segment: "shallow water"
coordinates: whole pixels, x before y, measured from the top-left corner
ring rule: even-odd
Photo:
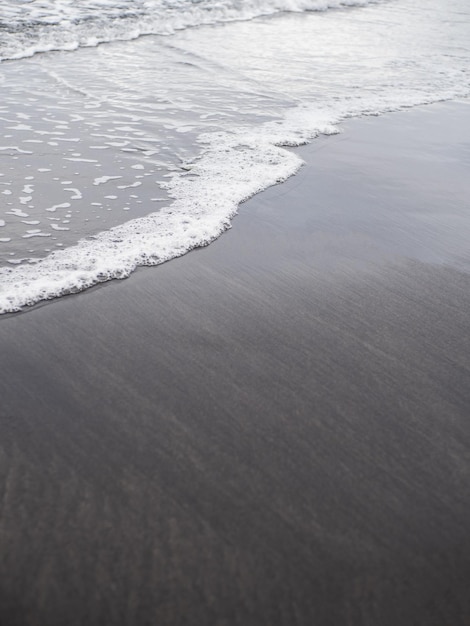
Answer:
[[[69,37],[66,47],[79,46],[73,36],[75,25],[88,30],[90,36],[73,52],[51,52],[0,64],[0,124],[2,131],[0,159],[0,312],[12,311],[42,299],[81,289],[103,280],[126,276],[139,265],[160,263],[213,240],[228,227],[240,201],[289,176],[302,164],[299,158],[281,146],[302,144],[320,133],[336,132],[339,121],[351,116],[380,113],[434,101],[468,96],[470,89],[470,11],[462,0],[392,0],[362,6],[311,12],[275,12],[281,3],[247,3],[244,12],[235,13],[236,3],[211,3],[221,9],[210,18],[221,23],[182,30],[167,28],[168,36],[156,35],[90,47],[96,20],[85,19],[87,10],[102,8],[109,38],[119,39],[113,11],[127,11],[126,2],[43,3],[43,15],[30,13],[29,36],[44,42],[45,29]],[[150,13],[163,28],[162,7],[175,18],[176,4],[141,1],[142,15],[120,17],[130,39],[129,20],[149,25]],[[10,18],[26,21],[28,8],[37,9],[38,3],[7,2]],[[208,2],[189,3],[199,11],[199,25],[208,20]],[[16,30],[10,25],[2,49],[11,48]],[[248,20],[247,5],[255,15],[272,12],[276,14]],[[20,46],[25,24],[16,31],[15,45]]]

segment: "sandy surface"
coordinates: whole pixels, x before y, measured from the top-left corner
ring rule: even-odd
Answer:
[[[321,139],[300,151],[308,163],[297,177],[256,197],[242,207],[232,230],[212,245],[159,267],[141,270],[125,281],[112,283],[0,319],[0,623],[7,625],[90,626],[108,624],[149,625],[462,626],[470,623],[469,577],[470,573],[470,365],[469,182],[469,105],[455,103],[347,123],[344,135]]]

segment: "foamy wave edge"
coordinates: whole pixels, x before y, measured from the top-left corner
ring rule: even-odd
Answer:
[[[79,242],[73,246],[53,252],[44,258],[12,268],[0,268],[0,314],[17,312],[39,302],[82,291],[97,284],[114,279],[126,279],[138,266],[154,266],[180,256],[195,248],[208,245],[228,229],[241,203],[268,187],[282,182],[297,172],[304,162],[300,157],[286,148],[306,144],[320,134],[332,135],[339,132],[338,124],[347,118],[381,114],[452,99],[456,94],[447,93],[434,97],[413,99],[394,103],[377,102],[364,108],[364,104],[348,102],[347,109],[326,109],[302,105],[288,110],[284,119],[265,123],[249,134],[244,131],[209,133],[199,138],[205,149],[198,159],[183,166],[184,172],[174,174],[165,186],[173,203],[157,212],[132,220]]]
[[[82,47],[93,47],[105,43],[132,40],[148,35],[171,35],[178,31],[193,27],[237,21],[247,21],[259,17],[272,15],[283,12],[298,12],[321,11],[351,7],[362,7],[371,4],[377,4],[385,0],[252,0],[241,5],[234,0],[229,0],[224,5],[208,7],[194,5],[183,10],[171,10],[163,12],[148,13],[119,20],[98,20],[93,24],[89,22],[62,22],[58,25],[38,25],[37,31],[17,32],[13,35],[3,34],[2,47],[0,54],[0,62],[31,57],[39,53],[54,51],[72,51]]]
[[[241,132],[236,133],[221,132],[202,135],[199,139],[204,148],[202,153],[194,162],[184,164],[182,173],[176,173],[164,184],[173,203],[156,212],[133,220],[80,241],[76,245],[52,252],[47,257],[14,267],[0,268],[0,314],[15,312],[38,302],[81,291],[102,282],[128,277],[137,267],[157,265],[182,255],[195,248],[207,245],[228,229],[240,203],[270,186],[284,181],[298,170],[303,162],[297,155],[281,146],[295,146],[307,142],[319,133],[337,133],[330,118],[317,113],[313,122],[312,112],[295,110],[297,115],[287,115],[285,122],[271,122],[264,124],[251,133]],[[296,123],[289,124],[289,117],[295,117]]]

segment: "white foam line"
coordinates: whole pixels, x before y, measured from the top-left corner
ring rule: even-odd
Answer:
[[[142,183],[139,181],[137,181],[131,184],[118,186],[117,188],[119,189],[123,189],[134,188],[140,186]]]
[[[82,194],[79,189],[75,188],[65,188],[65,191],[69,191],[74,193],[73,194],[70,199],[74,200],[78,200],[83,198]]]
[[[35,264],[0,270],[0,312],[16,311],[27,305],[89,287],[94,284],[115,278],[125,278],[139,265],[155,265],[183,254],[196,247],[209,244],[230,226],[230,220],[237,210],[238,203],[265,187],[284,180],[298,169],[302,162],[297,156],[278,147],[266,143],[247,154],[239,152],[236,141],[227,160],[228,145],[208,152],[195,168],[199,176],[184,179],[176,175],[167,185],[169,193],[177,198],[172,205],[146,217],[136,219],[102,233],[91,239],[83,240],[76,245],[67,249],[55,251]],[[231,177],[236,181],[236,188],[229,184],[222,189],[216,172],[220,170],[222,154]]]
[[[46,211],[50,212],[54,212],[58,209],[63,208],[68,208],[72,205],[69,203],[60,203],[62,204],[53,205],[52,207],[46,208]]]
[[[349,100],[336,110],[332,108],[323,111],[317,107],[300,106],[289,110],[283,120],[262,124],[250,133],[243,130],[229,133],[223,131],[205,134],[198,138],[205,147],[205,152],[193,163],[184,164],[191,174],[177,172],[163,185],[174,202],[155,213],[135,219],[90,238],[82,240],[72,247],[56,250],[47,257],[30,264],[9,268],[0,268],[0,313],[12,312],[37,302],[85,289],[95,284],[115,278],[121,279],[126,277],[140,265],[156,265],[184,254],[195,247],[207,245],[227,229],[240,203],[269,186],[284,181],[298,170],[303,161],[296,155],[280,146],[295,146],[308,141],[319,133],[331,134],[338,131],[335,125],[344,118],[364,114],[376,114],[424,103],[416,95],[416,100],[374,107]],[[95,184],[100,184],[116,177],[102,177],[95,180]]]
[[[65,160],[73,162],[79,162],[94,163],[98,163],[98,161],[93,159],[80,158],[70,157],[64,157],[64,161]]]
[[[49,237],[51,236],[50,233],[38,232],[31,232],[21,236],[23,237],[21,238],[27,239],[35,237]]]
[[[67,227],[62,227],[56,224],[51,224],[51,226],[54,230],[59,231],[66,231],[71,230]]]
[[[11,151],[23,154],[33,154],[33,152],[21,149],[16,146],[0,146],[0,151]]]
[[[122,176],[103,176],[94,179],[93,185],[99,185],[107,183],[108,181],[122,178]]]

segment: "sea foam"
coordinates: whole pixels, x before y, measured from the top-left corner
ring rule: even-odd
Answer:
[[[327,133],[337,132],[330,122],[312,112],[307,126],[305,112],[303,116],[297,115],[297,125],[291,122],[296,118],[292,114],[283,125],[268,123],[254,133],[212,133],[199,137],[206,149],[195,162],[184,164],[185,174],[174,173],[164,185],[174,202],[147,216],[135,219],[86,239],[73,246],[50,253],[47,257],[15,267],[0,268],[0,313],[17,311],[36,302],[79,291],[103,281],[124,278],[139,266],[159,264],[181,255],[196,247],[207,245],[227,229],[240,203],[269,186],[283,181],[296,172],[303,162],[296,154],[278,145],[299,145],[320,132]]]
[[[154,213],[130,221],[82,240],[73,246],[51,252],[47,257],[14,267],[0,267],[0,313],[14,312],[43,300],[81,291],[101,282],[128,277],[137,267],[157,265],[182,255],[195,248],[207,245],[229,228],[240,203],[268,187],[282,182],[297,172],[304,162],[297,154],[288,148],[304,144],[320,134],[334,134],[339,132],[338,123],[354,114],[378,114],[381,109],[369,107],[361,110],[358,102],[355,107],[350,102],[348,108],[330,107],[326,112],[317,107],[301,105],[288,111],[282,121],[268,122],[249,133],[243,130],[202,134],[199,139],[205,148],[202,154],[193,162],[183,164],[184,173],[174,172],[163,185],[173,202]],[[409,101],[386,109],[394,110],[415,104]]]
[[[278,18],[208,29],[188,29],[171,38],[152,38],[64,55],[53,55],[2,65],[3,100],[0,109],[6,132],[1,151],[0,191],[6,217],[0,224],[5,265],[0,270],[0,313],[13,312],[39,301],[78,291],[107,280],[127,277],[137,266],[156,265],[208,244],[229,227],[241,201],[295,173],[303,162],[289,147],[305,143],[320,133],[335,133],[341,121],[352,116],[373,115],[470,94],[470,40],[464,0],[428,0],[425,12],[419,0],[398,0],[357,11],[331,11],[321,16],[287,14]],[[228,9],[261,11],[319,9],[346,3],[302,2],[227,2],[210,4],[229,20]],[[19,199],[26,191],[30,173],[35,172],[33,199],[23,206]],[[167,8],[171,19],[189,20],[188,16],[175,14],[175,2],[159,2],[154,5]],[[209,9],[209,2],[185,3],[191,18],[200,10]],[[102,6],[104,12],[118,4],[86,1],[77,6]],[[30,222],[41,221],[37,228],[23,229],[22,215]],[[35,134],[45,142],[21,148]],[[137,217],[122,224],[124,210]],[[56,2],[56,9],[69,7],[69,2]],[[22,235],[32,235],[32,244],[26,244]],[[134,5],[152,7],[152,1]],[[29,81],[34,81],[34,92],[29,91]],[[40,247],[42,241],[54,251]],[[141,19],[138,14],[123,19]]]
[[[101,43],[119,40],[131,40],[148,34],[169,35],[190,27],[251,19],[283,12],[325,11],[329,9],[374,4],[385,0],[217,0],[132,0],[84,0],[72,3],[67,0],[2,0],[0,11],[0,60],[25,58],[41,52],[56,50],[71,51],[81,47],[95,46]]]

